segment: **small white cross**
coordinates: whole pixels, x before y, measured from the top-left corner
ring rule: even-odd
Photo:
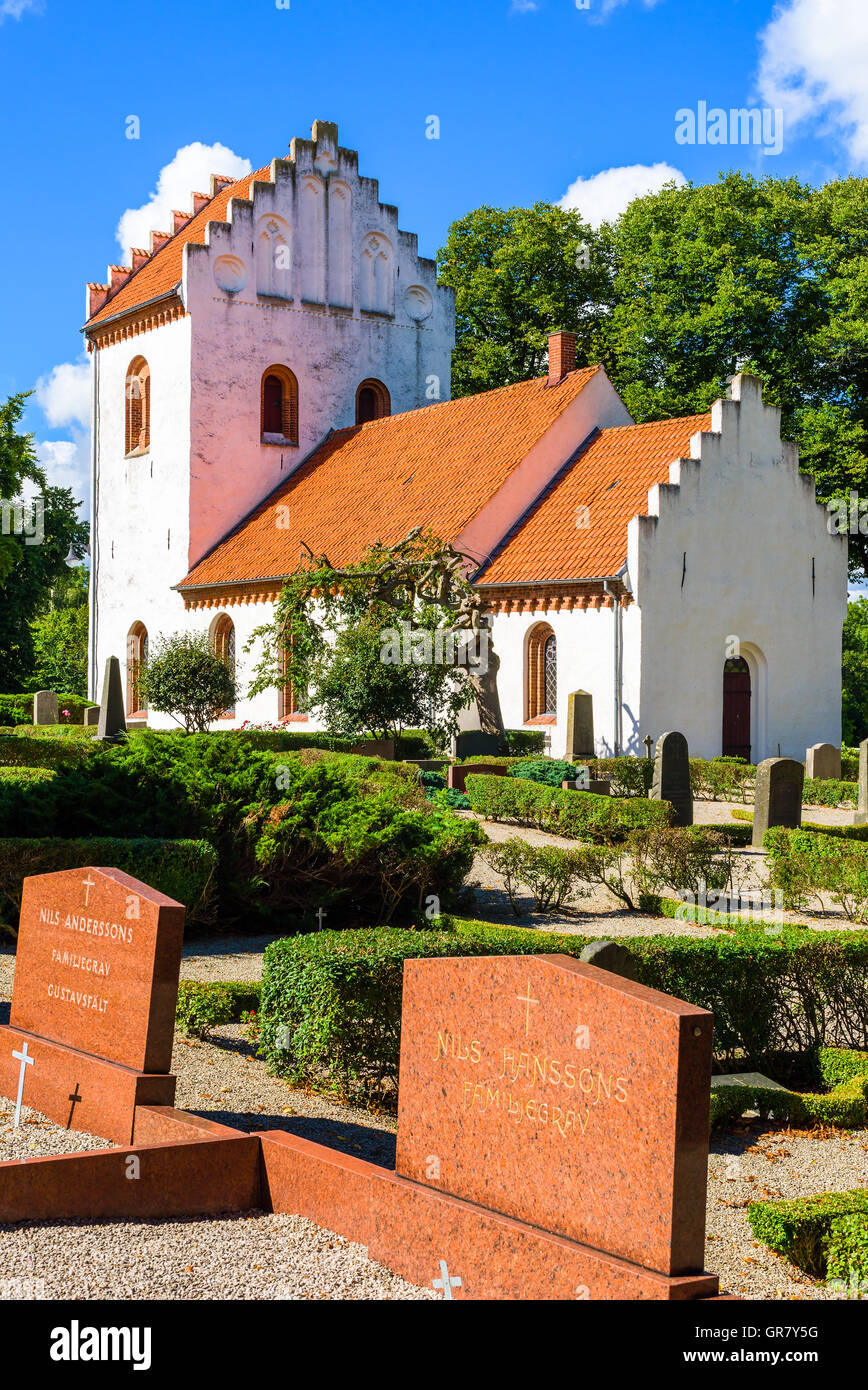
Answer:
[[[82,886],[85,886],[86,890],[85,905],[89,905],[89,894],[90,888],[96,886],[94,881],[88,877],[86,880],[82,881]]]
[[[318,920],[319,926],[319,930],[322,930],[322,921],[324,916],[327,915],[326,911],[320,907],[316,914]]]
[[[13,1057],[20,1060],[21,1064],[14,1122],[14,1127],[18,1128],[20,1124],[20,1118],[22,1103],[26,1066],[34,1064],[35,1059],[29,1056],[27,1052],[27,1042],[25,1041],[21,1052],[13,1050]]]
[[[432,1281],[433,1287],[438,1288],[442,1288],[444,1300],[454,1301],[452,1291],[452,1287],[459,1287],[463,1284],[460,1276],[450,1276],[448,1271],[447,1262],[441,1259],[440,1264],[441,1277]]]

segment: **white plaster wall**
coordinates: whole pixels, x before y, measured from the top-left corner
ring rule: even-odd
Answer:
[[[94,572],[90,692],[96,698],[101,691],[106,658],[117,655],[125,678],[127,634],[135,621],[144,623],[152,639],[158,630],[173,631],[184,626],[183,601],[171,588],[187,572],[189,484],[191,320],[185,317],[95,352],[96,386],[93,564]],[[150,450],[142,456],[125,459],[125,381],[130,362],[140,355],[148,361],[151,375]]]
[[[449,398],[451,350],[454,338],[453,292],[437,287],[435,262],[418,257],[416,237],[398,230],[398,209],[379,202],[377,181],[359,177],[356,153],[338,148],[327,126],[317,142],[294,140],[291,159],[273,162],[273,183],[257,182],[252,199],[232,199],[226,223],[209,223],[205,245],[186,247],[183,295],[192,316],[191,524],[188,560],[191,567],[309,454],[332,429],[354,424],[356,388],[369,376],[382,381],[390,392],[393,414]],[[299,382],[299,447],[260,443],[260,390],[263,373],[275,363],[291,368]],[[290,299],[258,295],[254,246],[263,216],[276,213],[291,230]],[[393,248],[394,314],[363,311],[359,252],[372,231],[386,237]],[[303,299],[308,282],[305,266],[311,223],[301,215],[301,186],[312,176],[321,180],[324,218],[316,224],[326,301],[316,304]],[[329,188],[335,180],[352,192],[352,220],[329,233]],[[345,264],[346,249],[341,240],[348,225],[352,274],[352,309],[343,308],[339,274],[330,275],[330,263]],[[233,292],[219,287],[225,257],[234,257],[241,286]],[[419,295],[404,295],[414,285],[430,297],[430,314],[417,321]]]
[[[733,384],[733,400],[715,403],[711,431],[691,440],[691,458],[672,465],[669,484],[650,490],[648,517],[635,518],[629,527],[629,571],[641,614],[641,733],[683,732],[694,755],[711,757],[721,752],[723,671],[727,637],[739,637],[752,674],[752,760],[780,754],[803,759],[807,746],[820,741],[840,744],[840,684],[841,630],[846,604],[846,538],[829,535],[826,510],[815,501],[813,481],[798,473],[797,449],[780,441],[780,411],[763,405],[758,381],[740,376]]]

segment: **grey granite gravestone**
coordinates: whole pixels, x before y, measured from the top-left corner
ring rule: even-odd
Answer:
[[[123,691],[120,672],[120,665],[117,657],[112,656],[107,659],[99,709],[98,730],[97,736],[101,741],[122,737],[126,732]]]
[[[802,799],[804,779],[804,766],[792,758],[776,757],[765,760],[758,765],[756,777],[752,842],[753,848],[761,848],[765,831],[775,826],[797,828],[801,823]]]
[[[579,959],[584,962],[609,971],[627,979],[638,982],[638,965],[636,959],[626,947],[613,941],[599,940],[588,944],[582,949]]]
[[[658,740],[655,752],[653,780],[648,797],[670,802],[673,807],[672,825],[689,826],[693,824],[693,800],[690,782],[689,755],[686,738],[680,732],[666,732]]]
[[[858,789],[857,811],[854,818],[854,824],[868,824],[868,739],[864,739],[859,746]]]
[[[56,693],[52,691],[41,691],[34,694],[33,699],[33,725],[52,725],[58,723],[58,701]]]
[[[833,745],[826,743],[819,743],[806,750],[806,778],[841,780],[841,754],[840,749]]]
[[[566,753],[565,758],[570,761],[595,756],[593,711],[593,700],[591,694],[581,690],[568,694]]]
[[[100,707],[96,705],[85,706],[83,713],[83,725],[87,727],[98,725],[100,712]]]

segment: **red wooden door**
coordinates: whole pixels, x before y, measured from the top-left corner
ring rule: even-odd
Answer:
[[[750,762],[750,727],[751,681],[749,668],[743,658],[732,658],[725,661],[723,683],[723,711],[722,756],[739,756]]]

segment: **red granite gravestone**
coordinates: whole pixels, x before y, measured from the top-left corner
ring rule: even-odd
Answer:
[[[118,869],[90,867],[27,878],[23,888],[10,1025],[0,1030],[0,1094],[15,1095],[19,1067],[11,1053],[26,1041],[34,1063],[25,1077],[24,1103],[68,1127],[127,1142],[131,1139],[135,1104],[172,1104],[176,1081],[169,1075],[184,923],[184,907]]]
[[[703,1267],[712,1029],[710,1013],[564,955],[411,960],[405,962],[400,1072],[397,1171],[402,1176],[668,1276],[696,1273]]]

